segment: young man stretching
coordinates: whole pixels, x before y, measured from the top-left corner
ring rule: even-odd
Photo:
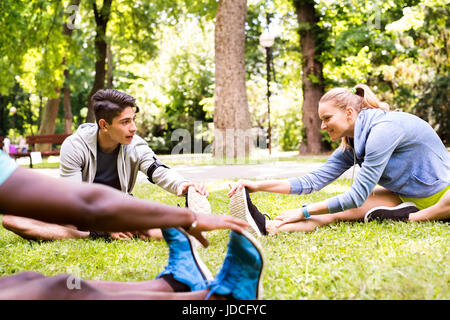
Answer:
[[[133,97],[125,93],[115,90],[100,90],[93,95],[92,100],[97,124],[89,123],[81,125],[76,133],[67,138],[61,146],[60,159],[60,174],[62,178],[66,178],[74,181],[104,184],[128,194],[132,193],[139,171],[143,172],[148,176],[148,180],[169,192],[178,196],[185,195],[189,190],[194,200],[190,202],[190,206],[196,206],[195,200],[208,203],[205,197],[198,197],[208,195],[204,184],[196,184],[188,181],[175,171],[171,169],[158,160],[152,150],[142,138],[136,135],[135,114],[140,111]],[[42,240],[52,240],[74,238],[85,238],[110,237],[114,239],[126,239],[136,236],[143,238],[150,237],[159,239],[162,237],[160,229],[142,230],[136,230],[132,232],[115,232],[107,234],[80,230],[71,225],[62,225],[50,224],[31,219],[6,215],[2,221],[4,227],[27,239]]]

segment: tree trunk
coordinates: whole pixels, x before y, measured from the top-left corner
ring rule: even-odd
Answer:
[[[64,109],[65,129],[65,133],[68,134],[72,133],[72,121],[73,115],[71,109],[70,91],[69,82],[69,72],[67,68],[64,72],[65,80],[65,84],[63,90],[63,103]]]
[[[96,49],[95,77],[93,86],[89,96],[88,107],[88,112],[86,122],[95,122],[95,116],[92,104],[91,103],[91,97],[99,90],[104,89],[105,85],[106,70],[105,66],[106,66],[107,49],[106,34],[107,24],[109,20],[112,0],[104,0],[103,5],[99,12],[97,8],[96,2],[97,1],[93,0],[92,3],[96,25],[95,49]]]
[[[49,98],[43,112],[38,133],[39,135],[50,134],[54,134],[56,121],[58,114],[60,99],[60,93],[61,89],[57,88],[55,90],[57,98]],[[69,77],[69,71],[65,67],[64,74],[65,79],[63,89],[64,98],[63,99],[65,123],[65,133],[71,133],[72,120],[72,116],[70,100]],[[41,144],[36,146],[36,151],[51,151],[52,148],[52,144]],[[73,30],[68,27],[67,23],[63,23],[63,34],[70,38]],[[80,0],[72,0],[71,5],[79,6]],[[66,67],[66,58],[63,57],[62,65]],[[41,116],[42,101],[42,97],[40,97],[40,114]]]
[[[215,99],[214,122],[215,130],[213,155],[218,158],[241,158],[249,156],[252,138],[250,132],[250,114],[248,108],[248,104],[246,88],[245,59],[245,25],[247,10],[247,0],[219,0],[215,26]]]
[[[324,93],[324,82],[323,78],[322,65],[318,60],[320,53],[316,42],[317,36],[317,25],[318,19],[314,8],[315,0],[294,0],[299,26],[300,40],[300,44],[303,58],[302,75],[303,103],[303,113],[302,120],[305,133],[299,150],[300,154],[318,154],[326,150],[320,129],[321,123],[318,113],[318,103],[321,97]]]
[[[109,89],[113,89],[113,67],[111,46],[110,43],[107,46],[107,88]]]
[[[55,126],[56,121],[58,114],[60,99],[60,89],[56,89],[56,98],[49,98],[43,112],[42,120],[39,128],[38,135],[54,134]],[[36,147],[36,151],[51,151],[52,148],[52,144],[37,144]]]
[[[39,93],[39,109],[37,123],[40,124],[42,120],[43,114],[43,97],[41,93]]]
[[[72,133],[72,127],[73,115],[71,110],[70,89],[70,83],[69,70],[66,68],[64,71],[64,76],[65,78],[63,90],[63,96],[64,118],[64,128],[66,134]],[[71,38],[73,32],[73,28],[69,27],[66,22],[63,27],[63,34],[70,38]],[[71,0],[71,6],[79,6],[81,0]],[[63,61],[63,65],[66,65],[66,59],[64,56]]]

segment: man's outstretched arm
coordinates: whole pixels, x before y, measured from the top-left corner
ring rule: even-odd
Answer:
[[[108,231],[130,231],[154,228],[182,227],[189,228],[197,218],[197,226],[189,231],[193,235],[198,238],[203,245],[207,246],[207,241],[202,237],[200,232],[218,229],[232,229],[236,231],[241,231],[247,227],[247,223],[229,216],[203,215],[194,213],[186,208],[179,208],[162,204],[134,198],[110,187],[97,184],[78,183],[50,177],[19,167],[11,175],[0,187],[0,212],[7,214],[32,218],[47,222],[62,224],[73,224],[81,230]]]

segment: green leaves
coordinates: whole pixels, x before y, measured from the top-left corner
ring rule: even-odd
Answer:
[[[246,65],[247,93],[253,126],[267,131],[266,53],[259,43],[259,37],[266,25],[266,15],[271,16],[272,25],[280,29],[272,49],[276,81],[271,80],[271,123],[274,140],[278,137],[282,148],[291,149],[298,145],[301,122],[302,81],[301,56],[299,49],[301,32],[314,31],[318,38],[317,56],[322,65],[326,89],[336,86],[350,87],[358,83],[365,83],[372,87],[378,96],[396,109],[415,113],[430,122],[444,141],[449,142],[447,101],[445,97],[445,83],[449,68],[448,0],[432,0],[358,1],[354,0],[314,1],[318,22],[299,25],[293,0],[247,1],[246,40]],[[143,110],[138,119],[139,133],[150,140],[153,146],[167,151],[171,148],[170,135],[175,127],[192,129],[193,120],[212,121],[214,102],[214,24],[218,0],[187,0],[150,1],[113,0],[106,38],[112,52],[114,87],[136,96]],[[65,35],[63,26],[69,20],[67,8],[74,1],[16,0],[0,1],[0,28],[5,31],[0,34],[0,121],[2,134],[6,134],[11,126],[6,116],[9,103],[18,107],[16,130],[25,135],[29,134],[39,117],[39,105],[55,95],[55,88],[63,86],[63,70],[69,67],[72,107],[75,128],[86,120],[80,111],[85,108],[94,79],[96,54],[94,45],[95,21],[92,6],[93,0],[80,2],[78,13],[82,19],[69,37]],[[317,75],[309,74],[308,79],[318,84]],[[27,102],[18,98],[19,92],[28,95]],[[57,131],[64,126],[58,122]],[[294,2],[302,5],[307,0]]]

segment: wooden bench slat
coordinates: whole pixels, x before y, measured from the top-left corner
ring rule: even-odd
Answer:
[[[66,138],[72,134],[56,134],[54,135],[47,135],[29,136],[25,137],[28,144],[47,144],[45,143],[59,144],[63,143]]]

